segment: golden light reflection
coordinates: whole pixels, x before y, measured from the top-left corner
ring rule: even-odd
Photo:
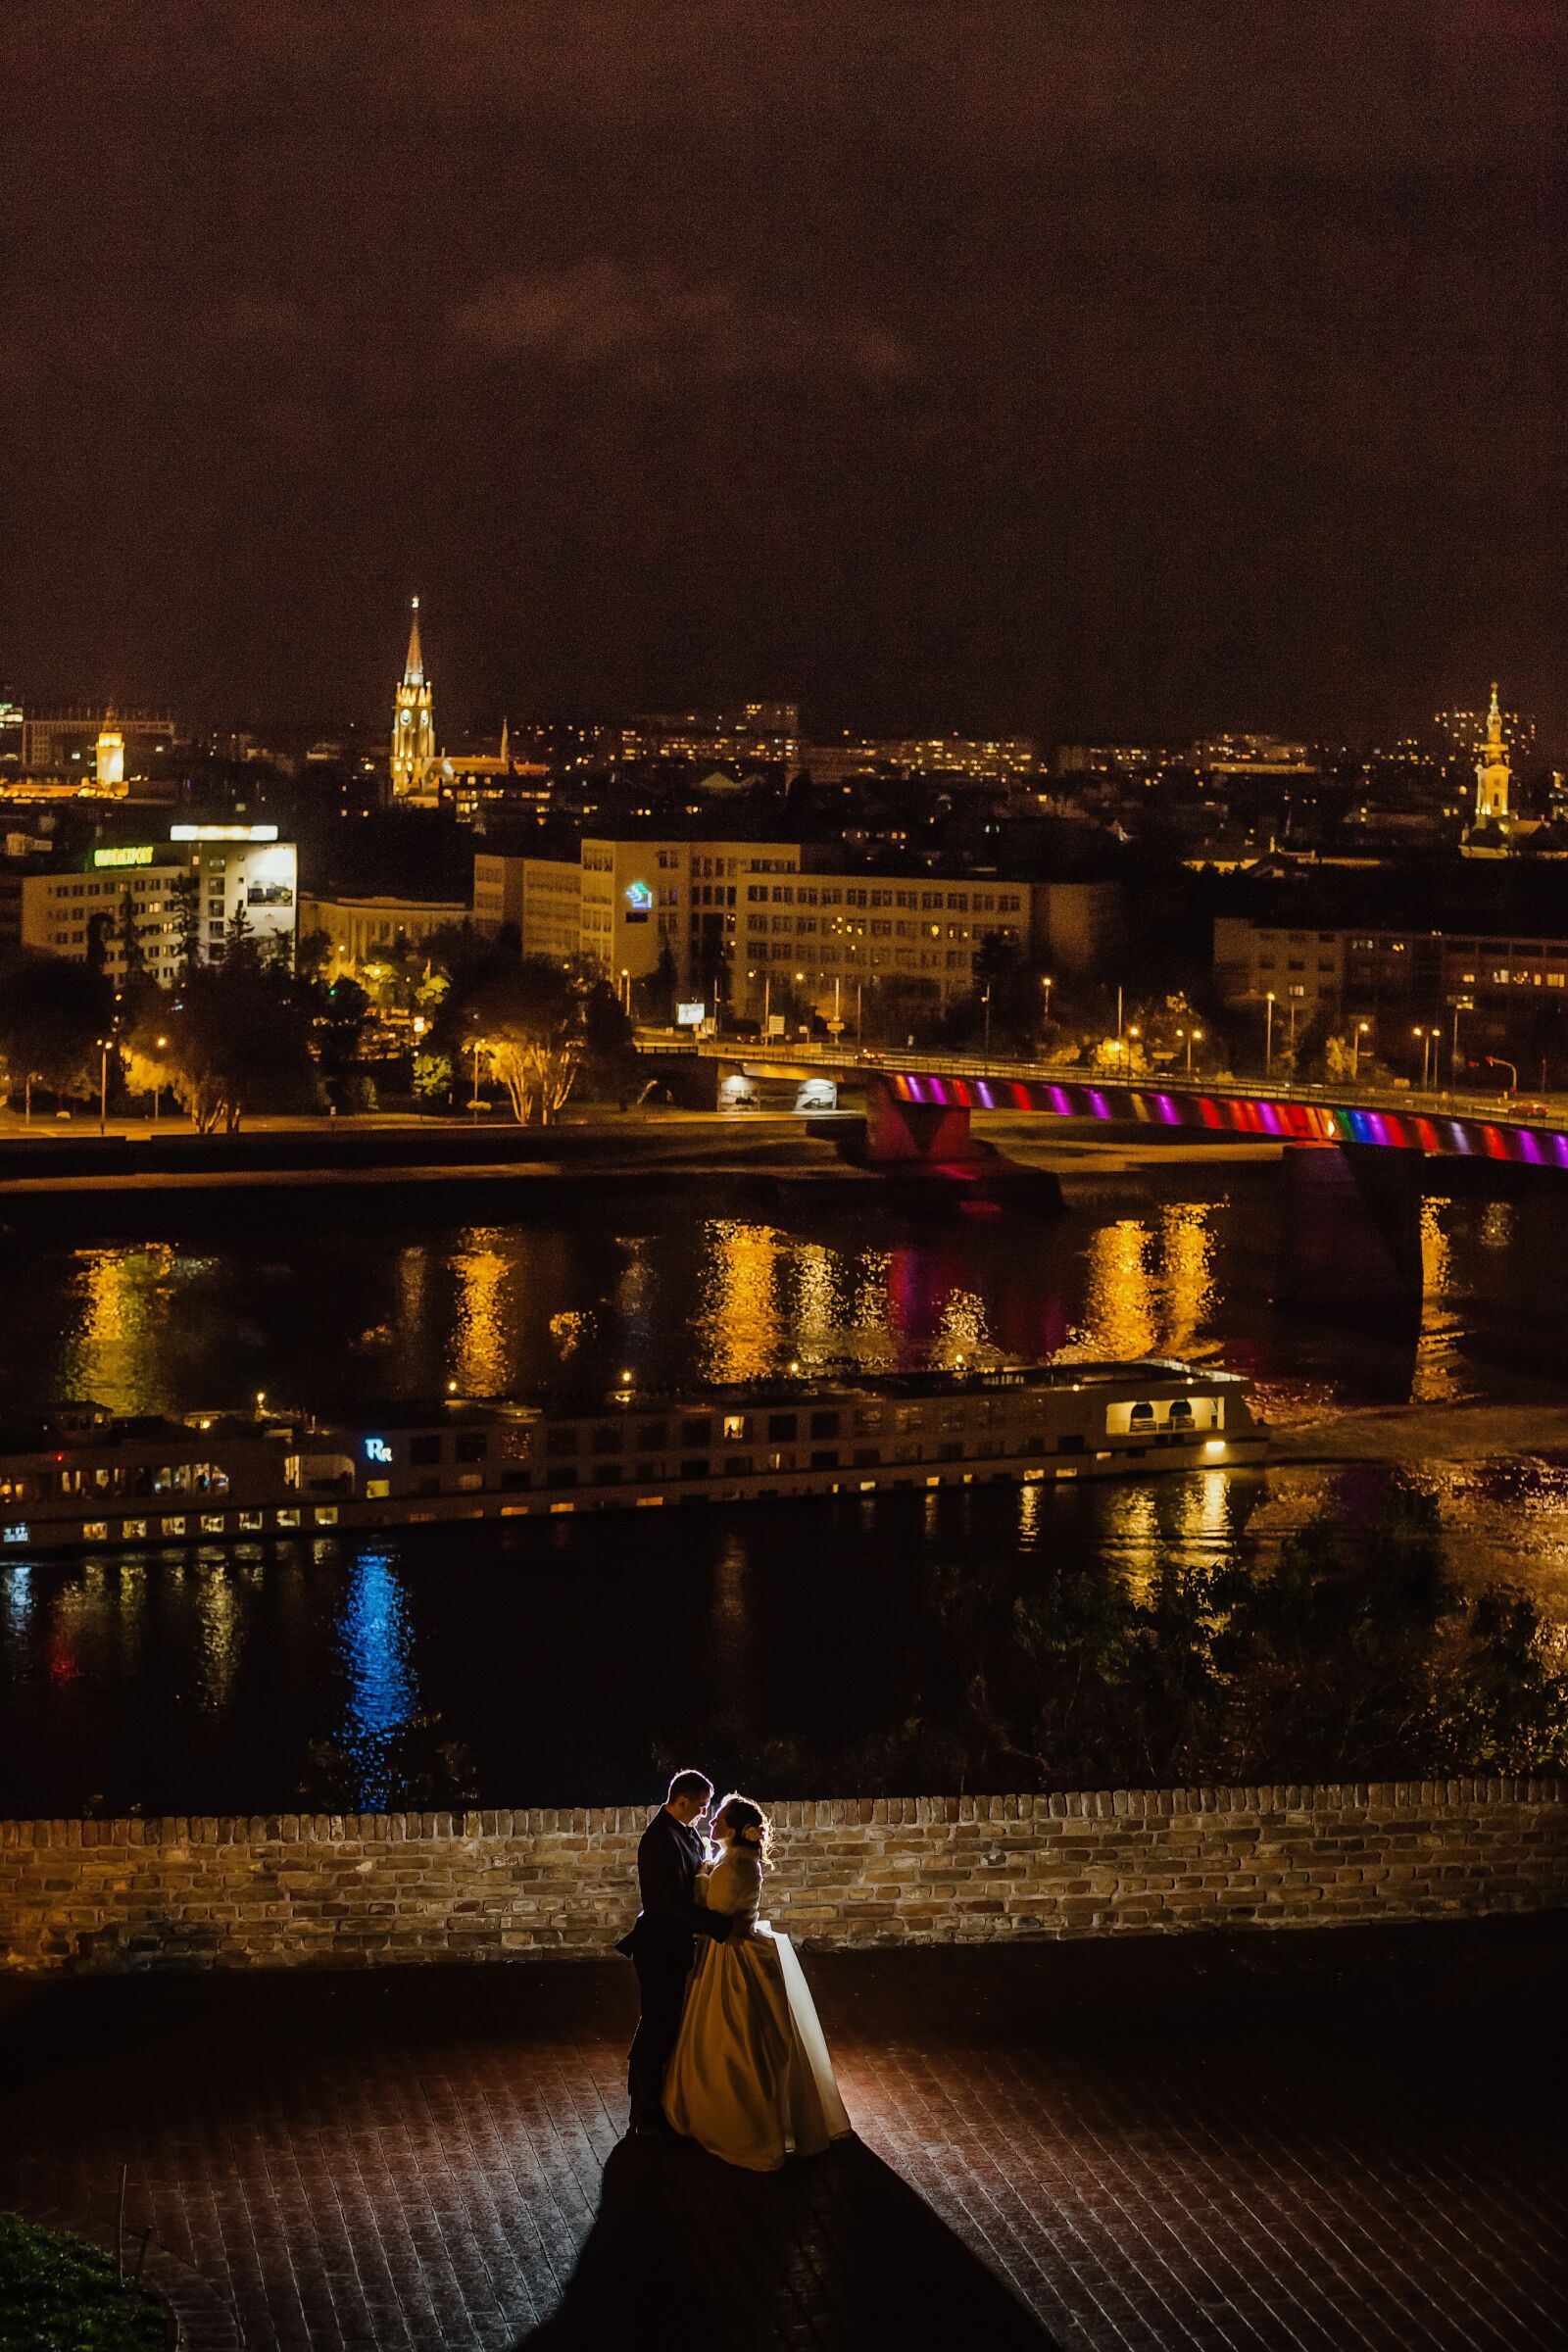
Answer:
[[[65,1348],[65,1378],[72,1393],[100,1402],[117,1412],[133,1413],[169,1409],[159,1356],[169,1324],[170,1291],[180,1261],[172,1248],[153,1247],[133,1250],[108,1249],[81,1251],[75,1291],[80,1312]]]
[[[720,1383],[760,1378],[776,1364],[784,1332],[778,1298],[781,1251],[781,1238],[773,1228],[725,1219],[709,1225],[710,1247],[703,1268],[702,1300],[695,1326],[699,1342],[698,1368],[703,1378]]]
[[[1494,1250],[1505,1249],[1512,1239],[1516,1220],[1513,1203],[1504,1201],[1494,1201],[1486,1203],[1480,1221],[1479,1238],[1482,1248]]]
[[[820,1245],[806,1245],[798,1250],[795,1260],[796,1282],[795,1336],[799,1347],[807,1354],[818,1351],[834,1340],[841,1321],[840,1266],[835,1254]]]
[[[984,1356],[995,1352],[989,1338],[984,1301],[977,1293],[954,1291],[944,1300],[941,1314],[940,1337],[932,1351],[933,1361],[940,1365],[974,1364]]]
[[[1040,1531],[1043,1487],[1037,1483],[1020,1488],[1018,1505],[1018,1542],[1020,1550],[1031,1550],[1035,1548]]]
[[[550,1318],[548,1328],[559,1355],[563,1361],[567,1361],[592,1335],[594,1328],[594,1319],[591,1315],[567,1309]]]
[[[503,1394],[512,1384],[520,1345],[514,1281],[514,1265],[497,1246],[493,1233],[475,1232],[470,1245],[454,1255],[453,1267],[457,1290],[451,1361],[462,1394],[479,1396]]]
[[[199,1555],[197,1604],[200,1641],[201,1703],[208,1712],[220,1713],[227,1703],[238,1659],[239,1629],[236,1593],[223,1555],[205,1551]]]
[[[1087,1277],[1083,1327],[1075,1337],[1073,1351],[1116,1359],[1133,1359],[1154,1351],[1156,1343],[1155,1298],[1149,1260],[1150,1235],[1146,1225],[1135,1219],[1122,1219],[1099,1229],[1087,1250]]]
[[[1453,1275],[1451,1246],[1441,1221],[1438,1201],[1425,1197],[1420,1202],[1420,1235],[1423,1292],[1429,1296],[1442,1297],[1451,1288]]]
[[[1131,1596],[1137,1601],[1148,1600],[1158,1564],[1158,1536],[1155,1494],[1151,1485],[1128,1483],[1108,1492],[1102,1525],[1107,1551],[1124,1576]]]
[[[1172,1203],[1161,1210],[1159,1298],[1163,1323],[1162,1349],[1180,1353],[1201,1333],[1214,1302],[1212,1264],[1214,1246],[1210,1207],[1200,1203]]]
[[[893,1269],[892,1252],[866,1250],[857,1260],[851,1320],[856,1333],[863,1335],[885,1335],[890,1321],[890,1297]]]

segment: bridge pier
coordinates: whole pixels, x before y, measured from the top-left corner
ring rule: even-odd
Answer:
[[[1280,1242],[1274,1302],[1282,1306],[1352,1319],[1419,1321],[1423,1291],[1421,1221],[1424,1156],[1419,1152],[1353,1146],[1291,1145],[1282,1153]]]
[[[963,1169],[977,1167],[989,1158],[971,1133],[969,1108],[957,1105],[916,1102],[899,1098],[887,1084],[877,1081],[868,1086],[863,1164],[886,1168],[911,1167]]]

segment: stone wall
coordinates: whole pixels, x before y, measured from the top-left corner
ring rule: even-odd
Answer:
[[[1568,1796],[1556,1781],[1504,1781],[778,1803],[767,1908],[776,1921],[812,1944],[943,1942],[1389,1922],[1544,1909],[1568,1902]],[[603,1954],[634,1914],[634,1855],[644,1812],[597,1810],[0,1823],[0,1966],[23,1973],[489,1960]]]

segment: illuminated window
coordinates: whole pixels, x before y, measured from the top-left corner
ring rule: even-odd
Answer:
[[[727,1415],[723,1417],[722,1432],[723,1438],[726,1442],[743,1440],[746,1434],[746,1421],[744,1415]]]

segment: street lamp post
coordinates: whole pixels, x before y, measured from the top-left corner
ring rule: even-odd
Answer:
[[[1511,1094],[1517,1091],[1517,1065],[1505,1058],[1489,1054],[1484,1057],[1488,1067],[1502,1067],[1509,1072],[1509,1083],[1506,1093]]]
[[[1192,1055],[1194,1044],[1202,1041],[1204,1032],[1199,1027],[1188,1033],[1186,1040],[1186,1074],[1190,1077],[1192,1073]]]
[[[982,996],[983,1017],[983,1054],[988,1059],[990,1051],[992,985],[989,980],[984,987]]]
[[[162,1083],[160,1074],[154,1084],[153,1123],[156,1127],[161,1096]],[[164,1035],[156,1039],[156,1048],[161,1051],[167,1048],[168,1040]]]
[[[107,1069],[110,1041],[101,1038],[98,1042],[101,1056],[99,1132],[101,1137],[106,1133],[107,1098]]]
[[[470,1055],[472,1064],[471,1073],[470,1109],[472,1123],[477,1124],[479,1112],[482,1105],[478,1088],[478,1059],[485,1042],[478,1037],[468,1041],[466,1050]]]
[[[1461,1012],[1474,1008],[1474,999],[1461,996],[1453,1001],[1450,1048],[1450,1088],[1456,1091],[1459,1062],[1459,1021]]]
[[[1272,1076],[1272,1032],[1275,992],[1269,991],[1266,996],[1265,1063],[1265,1076]]]
[[[1356,1022],[1352,1037],[1352,1064],[1351,1068],[1352,1084],[1357,1080],[1360,1046],[1362,1038],[1370,1033],[1370,1024],[1364,1020]]]

